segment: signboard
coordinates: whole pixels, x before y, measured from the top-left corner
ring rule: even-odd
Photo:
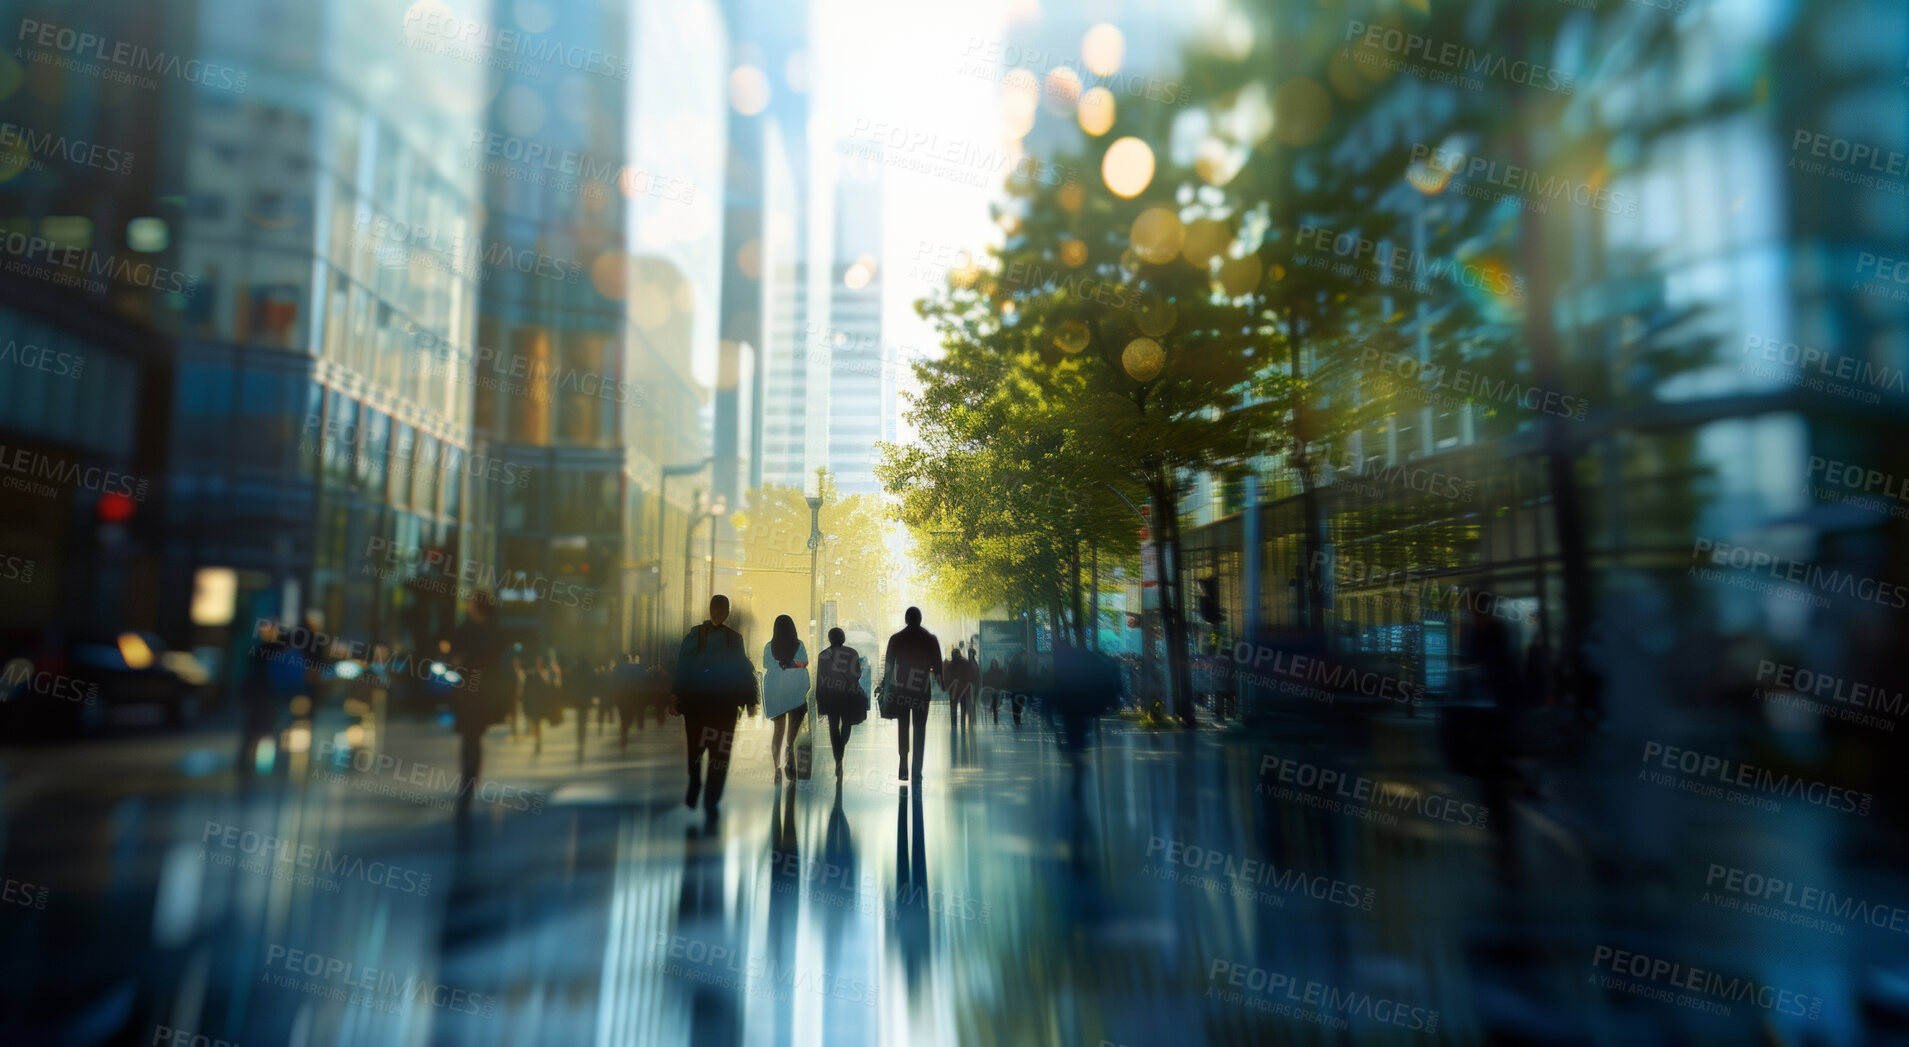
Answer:
[[[984,619],[979,622],[980,652],[981,664],[984,670],[993,662],[997,662],[1005,670],[1012,655],[1025,652],[1026,643],[1026,623],[1019,619],[997,620]]]

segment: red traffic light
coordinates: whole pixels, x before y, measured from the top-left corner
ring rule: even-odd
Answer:
[[[131,519],[134,513],[136,502],[129,496],[115,491],[102,494],[97,504],[97,515],[100,522],[111,524],[125,523]]]

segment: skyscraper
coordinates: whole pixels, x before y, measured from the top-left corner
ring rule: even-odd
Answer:
[[[881,488],[874,472],[876,442],[886,438],[885,420],[893,414],[893,401],[884,396],[895,363],[883,337],[882,313],[883,165],[879,158],[841,155],[836,191],[833,283],[829,320],[826,325],[807,325],[805,353],[825,366],[829,384],[828,465],[841,494],[877,494]]]

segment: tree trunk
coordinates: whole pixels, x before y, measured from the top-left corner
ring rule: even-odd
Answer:
[[[1083,595],[1081,581],[1079,546],[1079,538],[1077,532],[1070,540],[1070,562],[1069,577],[1072,605],[1071,611],[1074,639],[1074,644],[1077,648],[1085,646],[1085,635],[1083,625]]]
[[[1163,466],[1150,483],[1154,505],[1153,531],[1160,578],[1162,623],[1167,652],[1169,683],[1175,712],[1187,728],[1194,725],[1190,665],[1187,648],[1188,636],[1178,580],[1180,571],[1177,516],[1178,498],[1170,468]]]
[[[1323,530],[1321,502],[1311,467],[1308,442],[1303,435],[1304,393],[1294,402],[1295,451],[1293,461],[1302,481],[1302,513],[1304,520],[1304,547],[1302,552],[1301,577],[1305,625],[1323,639],[1325,630],[1324,584],[1320,576]],[[1301,377],[1300,323],[1294,323],[1295,333],[1290,342],[1290,364],[1296,388]]]

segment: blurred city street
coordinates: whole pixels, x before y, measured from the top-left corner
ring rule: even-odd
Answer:
[[[1479,783],[1444,769],[1431,719],[1396,716],[1260,731],[1151,732],[1109,722],[1085,761],[1081,794],[1042,726],[983,723],[958,737],[937,708],[924,784],[898,787],[891,726],[858,730],[838,789],[825,747],[810,782],[773,786],[760,723],[740,731],[732,780],[713,831],[682,806],[681,722],[632,734],[627,754],[591,724],[578,764],[573,717],[532,757],[530,739],[492,730],[481,798],[461,825],[427,778],[455,759],[453,739],[424,723],[392,725],[379,752],[343,755],[341,780],[269,781],[242,799],[233,792],[226,739],[209,733],[95,749],[84,782],[61,773],[60,750],[6,761],[8,878],[50,886],[44,907],[0,909],[10,948],[0,1005],[31,1043],[79,1043],[106,1029],[181,1028],[239,1043],[1083,1043],[1651,1043],[1854,1043],[1858,1008],[1909,1016],[1900,986],[1859,984],[1869,958],[1902,967],[1903,951],[1874,928],[1806,932],[1702,902],[1707,868],[1756,854],[1836,851],[1834,815],[1753,822],[1726,804],[1673,792],[1651,798],[1615,752],[1543,776],[1496,809]],[[1598,945],[1669,957],[1822,999],[1808,1018],[1713,998],[1707,1011],[1599,986]],[[1374,783],[1380,795],[1335,807],[1307,766]],[[1855,853],[1847,871],[1884,890],[1894,876],[1879,854]],[[1788,867],[1764,871],[1806,882],[1844,874],[1798,853]],[[150,934],[150,950],[125,950],[125,939]],[[1516,855],[1500,866],[1507,826]]]
[[[1909,3],[1877,0],[0,0],[0,536],[0,1047],[537,1046],[1022,1047],[1412,1044],[1831,1047],[1909,1042],[1909,486]]]

